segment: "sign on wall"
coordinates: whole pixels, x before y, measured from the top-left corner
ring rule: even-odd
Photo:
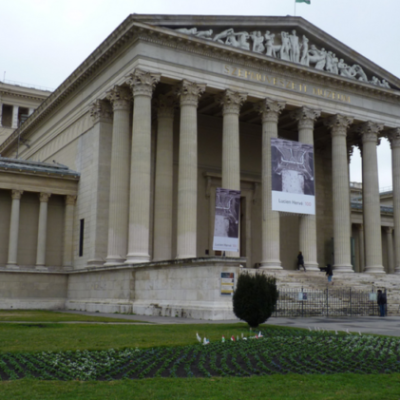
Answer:
[[[221,295],[227,295],[232,296],[234,292],[235,277],[235,273],[231,272],[222,272],[221,275]]]
[[[272,210],[300,214],[315,214],[315,195],[314,172],[314,150],[312,145],[276,138],[271,138],[272,196]]]
[[[226,251],[231,251],[235,252],[239,251],[239,227],[240,205],[240,191],[218,188],[216,190],[215,221],[213,245],[213,250]]]

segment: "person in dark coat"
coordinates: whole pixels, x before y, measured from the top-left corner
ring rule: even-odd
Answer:
[[[306,273],[306,269],[304,263],[304,258],[301,251],[299,251],[299,253],[297,257],[297,268],[299,271],[301,266],[302,267]]]
[[[333,270],[331,264],[327,264],[326,269],[326,275],[328,279],[328,283],[331,283],[332,282]]]
[[[377,303],[379,307],[380,315],[382,317],[386,316],[385,315],[385,309],[387,301],[386,297],[386,293],[384,293],[380,290],[378,290]]]

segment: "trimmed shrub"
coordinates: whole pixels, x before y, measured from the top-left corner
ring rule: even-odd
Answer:
[[[278,292],[275,278],[259,273],[252,275],[245,272],[240,275],[237,282],[237,286],[233,296],[233,311],[238,318],[247,322],[250,327],[255,328],[260,324],[265,322],[272,314],[275,308],[278,298]]]

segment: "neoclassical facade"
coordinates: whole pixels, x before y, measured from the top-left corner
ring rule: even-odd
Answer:
[[[297,252],[302,250],[308,272],[319,274],[319,268],[331,262],[338,276],[368,275],[373,280],[392,274],[392,283],[400,279],[400,198],[400,80],[300,17],[238,17],[131,15],[107,38],[0,148],[5,166],[15,157],[18,136],[31,144],[19,149],[20,157],[38,168],[54,167],[59,192],[49,186],[43,188],[30,169],[22,185],[7,185],[0,179],[2,205],[10,210],[10,220],[4,220],[3,241],[8,247],[0,268],[1,282],[12,282],[13,294],[0,300],[0,305],[53,307],[61,305],[73,309],[164,314],[206,318],[228,318],[232,316],[231,299],[221,295],[221,272],[233,272],[238,276],[242,268],[261,268],[285,279],[285,273],[295,270]],[[278,137],[314,146],[316,214],[300,215],[273,211],[271,204],[271,138]],[[240,252],[222,255],[212,250],[215,192],[217,187],[241,191]],[[383,135],[391,141],[393,165],[393,218],[390,234],[382,238],[380,200],[377,167],[377,145]],[[354,145],[362,149],[363,179],[362,239],[357,235],[357,262],[353,258],[352,241],[355,222],[350,204],[349,162]],[[25,208],[37,245],[26,249],[21,244],[24,222],[17,210]],[[391,267],[385,269],[382,247],[393,249]],[[43,289],[22,291],[27,278]],[[63,290],[53,291],[55,281]],[[50,207],[57,208],[51,219]],[[55,248],[58,258],[49,255]]]

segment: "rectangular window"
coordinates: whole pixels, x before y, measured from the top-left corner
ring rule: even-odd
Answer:
[[[2,111],[2,120],[1,122],[3,127],[11,127],[12,125],[12,117],[13,107],[14,106],[10,105],[3,104]]]
[[[80,228],[79,245],[79,257],[81,257],[83,256],[84,238],[84,219],[80,219]]]

